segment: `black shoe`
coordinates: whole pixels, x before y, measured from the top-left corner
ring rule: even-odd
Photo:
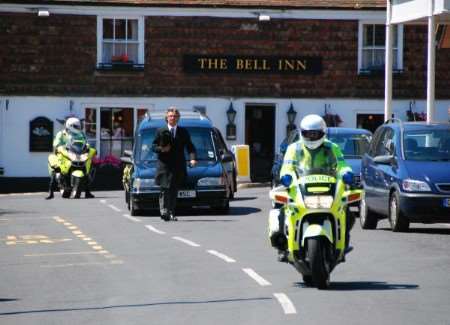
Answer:
[[[48,196],[45,198],[47,200],[55,198],[54,197],[54,196],[53,192],[50,192]]]
[[[345,255],[346,254],[350,253],[353,249],[353,246],[350,246],[350,245],[346,247],[344,251]]]
[[[288,261],[288,252],[286,251],[281,251],[281,249],[278,253],[277,259],[280,263],[281,262],[287,263]]]
[[[95,198],[95,197],[90,191],[86,191],[85,193],[85,197],[86,199]]]
[[[164,215],[161,215],[161,219],[167,222],[170,221],[170,216],[166,214],[162,214]]]
[[[178,221],[177,217],[172,214],[170,214],[170,220],[174,221]]]

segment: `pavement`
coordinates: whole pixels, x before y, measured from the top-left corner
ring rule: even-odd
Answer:
[[[253,188],[270,187],[271,185],[271,183],[269,182],[241,182],[243,183],[238,183],[237,187],[238,189],[247,188]]]

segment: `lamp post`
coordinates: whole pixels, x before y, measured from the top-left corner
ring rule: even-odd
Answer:
[[[228,123],[226,127],[226,139],[229,140],[236,140],[236,126],[234,123],[234,122],[236,115],[237,112],[234,110],[232,102],[231,101],[228,110],[227,109],[226,114],[228,119]]]
[[[287,135],[288,137],[291,131],[296,129],[295,120],[297,113],[293,107],[292,101],[289,108],[289,109],[287,112],[288,123],[287,128]]]

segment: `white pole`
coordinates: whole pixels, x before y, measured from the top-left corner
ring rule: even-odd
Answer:
[[[436,25],[434,13],[434,0],[429,0],[429,6],[428,29],[428,47],[427,70],[427,123],[431,123],[434,119],[434,113],[435,109],[434,105],[435,99],[435,52],[436,48],[435,41],[435,37]]]
[[[392,5],[390,0],[388,0],[387,3],[386,28],[385,47],[385,100],[384,115],[384,119],[387,120],[391,118],[392,110],[392,51],[393,27],[391,24],[391,15]]]

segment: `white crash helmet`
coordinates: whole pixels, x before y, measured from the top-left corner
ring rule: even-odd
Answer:
[[[309,149],[315,149],[319,147],[324,141],[326,136],[327,130],[326,122],[319,115],[313,114],[305,116],[302,120],[300,124],[300,128],[303,144]]]
[[[75,117],[71,117],[67,119],[65,123],[65,128],[67,131],[68,132],[73,135],[81,132],[81,123],[79,119]]]

